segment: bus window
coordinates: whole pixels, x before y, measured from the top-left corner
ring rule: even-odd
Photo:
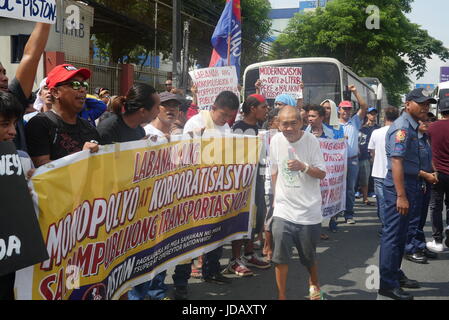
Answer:
[[[449,89],[441,89],[439,92],[439,97],[440,101],[441,99],[445,99],[449,98]]]
[[[335,64],[322,62],[324,63],[285,64],[276,65],[279,66],[302,67],[304,88],[303,91],[303,104],[318,104],[327,99],[332,99],[338,104],[341,100],[341,89],[339,69]],[[259,77],[259,69],[252,69],[247,71],[244,81],[245,89],[245,97],[256,92],[254,85]],[[269,98],[268,102],[270,105],[274,105],[274,100]]]

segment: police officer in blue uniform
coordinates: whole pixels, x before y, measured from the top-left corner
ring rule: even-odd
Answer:
[[[427,258],[437,259],[437,254],[430,251],[426,248],[426,243],[423,229],[426,222],[431,192],[431,185],[437,183],[437,178],[432,165],[432,153],[427,134],[428,126],[430,123],[429,114],[426,121],[419,121],[418,135],[420,163],[420,177],[423,179],[422,184],[422,191],[421,202],[419,205],[419,210],[413,210],[414,216],[410,216],[410,220],[409,225],[405,250],[405,258],[410,261],[423,264],[427,263]]]
[[[404,254],[410,217],[415,215],[421,204],[423,192],[423,179],[420,174],[421,168],[419,152],[418,129],[418,121],[426,119],[430,103],[436,103],[429,92],[420,88],[412,91],[407,95],[404,112],[389,129],[386,136],[386,152],[388,160],[388,172],[384,181],[385,217],[380,249],[380,281],[379,296],[386,297],[397,300],[413,300],[413,296],[407,292],[403,291],[402,288],[419,288],[419,282],[407,278],[401,269],[401,264]]]

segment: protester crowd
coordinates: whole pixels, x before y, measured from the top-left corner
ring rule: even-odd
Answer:
[[[219,263],[224,250],[220,247],[192,261],[186,261],[176,266],[173,278],[176,299],[188,299],[188,280],[191,276],[202,277],[207,283],[228,284],[231,280],[226,273],[244,277],[253,275],[252,268],[267,269],[274,264],[279,299],[286,299],[287,275],[293,247],[297,248],[300,260],[310,273],[309,290],[311,300],[323,299],[318,277],[316,248],[319,240],[329,238],[321,229],[322,221],[320,182],[326,175],[326,166],[317,138],[344,139],[347,145],[345,210],[329,220],[329,231],[337,232],[340,217],[348,224],[356,224],[357,217],[354,207],[356,187],[360,188],[364,205],[372,205],[368,198],[371,178],[377,202],[377,211],[382,227],[379,231],[381,248],[380,259],[381,280],[379,294],[395,299],[413,299],[411,295],[400,288],[419,288],[419,282],[407,278],[400,268],[403,257],[413,262],[424,263],[444,250],[443,242],[449,248],[449,228],[444,226],[442,214],[443,205],[446,201],[446,224],[449,217],[449,102],[440,101],[441,120],[436,120],[438,115],[429,114],[429,103],[437,103],[424,89],[416,89],[410,92],[402,109],[391,107],[381,110],[367,104],[354,85],[348,86],[357,103],[347,100],[336,102],[326,98],[320,105],[305,105],[287,94],[278,95],[271,107],[260,93],[260,80],[255,84],[257,92],[243,99],[244,103],[240,106],[239,97],[226,90],[218,95],[211,110],[199,110],[197,103],[197,87],[191,87],[192,100],[187,99],[182,91],[173,87],[171,80],[165,82],[166,91],[158,93],[151,85],[136,82],[125,96],[113,96],[108,88],[97,88],[94,95],[87,95],[91,71],[66,64],[56,66],[41,83],[33,98],[32,90],[38,64],[48,37],[49,25],[38,23],[29,39],[16,74],[9,79],[0,62],[0,141],[14,141],[23,158],[30,157],[35,168],[82,150],[98,151],[101,145],[146,139],[169,141],[174,134],[204,135],[210,130],[257,135],[261,129],[269,131],[270,146],[260,163],[256,181],[256,219],[251,239],[233,241],[231,259],[223,271]],[[167,299],[166,271],[127,292],[127,299]],[[13,299],[14,274],[0,277],[0,300]],[[426,243],[423,231],[429,208],[434,238]],[[259,246],[262,256],[255,253]],[[381,117],[384,126],[377,124]]]

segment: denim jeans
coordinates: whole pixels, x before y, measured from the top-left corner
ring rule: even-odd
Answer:
[[[346,209],[344,215],[345,220],[352,219],[354,215],[354,209],[353,211],[355,200],[355,187],[358,177],[358,172],[359,168],[358,163],[358,158],[354,157],[353,159],[348,159],[347,166],[346,189]]]
[[[374,178],[374,191],[376,195],[377,207],[377,214],[381,223],[381,224],[383,228],[384,222],[385,206],[384,191],[383,193],[384,183],[384,179],[382,178]]]
[[[166,271],[163,271],[155,276],[152,280],[143,283],[136,286],[130,291],[128,293],[128,300],[143,300],[147,297],[153,300],[160,300],[166,297],[167,286],[164,283],[166,275]]]

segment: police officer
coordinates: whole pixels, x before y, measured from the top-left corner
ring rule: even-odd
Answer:
[[[429,92],[420,88],[412,91],[406,96],[405,110],[389,129],[386,136],[386,152],[388,160],[388,172],[384,181],[385,217],[380,249],[380,284],[379,295],[397,300],[412,300],[414,296],[402,290],[402,288],[419,288],[419,282],[407,278],[400,268],[404,253],[410,216],[415,216],[415,211],[419,209],[423,194],[423,179],[421,175],[418,134],[419,120],[425,120],[428,112],[430,103],[436,103],[436,100],[431,97]]]
[[[409,225],[405,250],[405,258],[410,261],[423,264],[427,263],[427,258],[437,258],[437,254],[430,251],[426,248],[426,243],[423,229],[426,222],[431,192],[431,185],[437,183],[437,178],[432,165],[432,153],[427,134],[428,127],[431,121],[428,114],[425,121],[419,121],[418,135],[420,164],[420,177],[423,179],[422,184],[422,190],[421,203],[418,205],[419,209],[413,210],[414,216],[410,215]]]

